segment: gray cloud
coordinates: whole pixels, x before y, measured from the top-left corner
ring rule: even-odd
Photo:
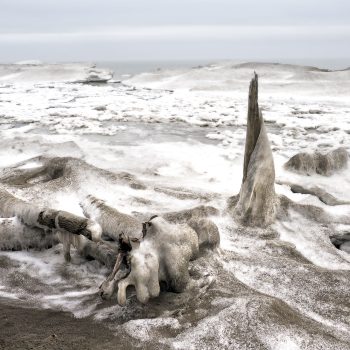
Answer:
[[[176,41],[209,40],[213,39],[218,40],[228,40],[277,39],[284,40],[297,39],[301,40],[310,39],[316,39],[330,40],[334,38],[341,39],[346,39],[350,38],[350,26],[341,25],[303,26],[259,26],[205,25],[170,25],[166,26],[132,26],[106,27],[96,28],[93,30],[78,30],[70,32],[52,32],[6,33],[0,34],[0,42],[62,42],[69,41],[82,42],[99,40],[112,42],[141,40],[154,41],[163,40]]]
[[[309,57],[317,56],[350,57],[350,25],[348,17],[350,10],[350,2],[346,0],[321,1],[309,0],[268,0],[264,1],[254,0],[133,0],[124,1],[114,0],[69,0],[15,0],[0,0],[0,46],[3,61],[33,58],[48,60],[74,60],[95,59],[112,60],[136,58],[160,59],[185,58],[210,58]]]

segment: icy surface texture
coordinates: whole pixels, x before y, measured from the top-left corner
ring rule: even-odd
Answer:
[[[329,238],[333,234],[346,234],[350,229],[346,223],[320,222],[293,211],[267,229],[242,227],[223,211],[230,196],[239,193],[242,180],[247,109],[247,89],[254,70],[259,74],[260,92],[259,101],[275,162],[276,183],[275,190],[278,195],[285,195],[296,203],[316,206],[332,216],[349,216],[350,204],[328,206],[315,195],[292,192],[289,183],[309,188],[318,187],[342,202],[350,202],[350,175],[348,169],[341,169],[331,176],[307,175],[286,171],[283,166],[293,155],[302,152],[328,152],[340,147],[350,151],[350,71],[327,72],[313,68],[264,64],[246,64],[239,66],[226,63],[179,72],[165,71],[143,74],[128,81],[129,86],[121,84],[95,85],[36,82],[3,82],[0,87],[0,153],[1,177],[4,186],[19,197],[36,203],[82,215],[79,203],[89,195],[95,196],[126,213],[141,219],[203,205],[219,208],[220,212],[211,218],[219,228],[221,239],[219,253],[189,262],[190,286],[181,294],[162,292],[145,306],[138,302],[134,291],[130,291],[124,308],[115,301],[103,302],[96,293],[109,271],[95,261],[85,261],[73,252],[70,265],[63,262],[61,244],[44,251],[0,252],[0,297],[5,302],[69,311],[78,317],[90,316],[114,329],[121,346],[168,349],[348,349],[350,345],[349,291],[350,287],[350,254],[333,246]],[[56,168],[61,170],[50,174],[39,171],[46,163],[45,157],[73,157],[78,160],[56,160]],[[33,170],[25,187],[18,186],[7,175],[15,173],[21,179],[24,170]]]
[[[247,125],[244,159],[242,184],[239,196],[238,202],[234,209],[234,214],[237,220],[246,225],[257,226],[266,226],[274,222],[277,203],[277,197],[275,193],[275,171],[274,162],[270,145],[261,111],[258,104],[258,77],[256,73],[250,84],[249,93]]]

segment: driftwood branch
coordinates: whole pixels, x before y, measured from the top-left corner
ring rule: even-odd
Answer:
[[[1,242],[0,246],[3,249],[14,249],[43,248],[59,242],[53,233],[56,231],[61,231],[76,235],[81,235],[87,237],[81,242],[78,250],[83,256],[94,258],[111,269],[115,265],[118,246],[114,247],[104,242],[96,242],[89,240],[100,234],[98,225],[91,220],[63,211],[41,208],[29,203],[14,196],[4,189],[0,189],[0,217],[7,218],[2,220],[0,230]]]
[[[50,230],[45,230],[40,228],[27,226],[21,222],[16,218],[8,218],[4,219],[0,219],[0,250],[10,250],[14,251],[18,250],[35,249],[47,249],[59,243],[57,236]],[[109,269],[112,269],[115,264],[118,251],[118,246],[109,245],[107,242],[95,242],[85,239],[80,246],[79,252],[82,256],[95,259],[104,265]]]
[[[58,243],[59,243],[56,235],[52,231],[34,227],[30,227],[22,223],[17,219],[17,218],[14,217],[10,218],[0,218],[0,250],[7,250],[14,251],[30,249],[45,249],[49,248]]]
[[[86,257],[90,257],[100,262],[108,268],[111,269],[113,268],[116,262],[117,256],[118,246],[114,247],[104,242],[94,242],[89,240],[85,240],[82,249],[78,252]]]
[[[84,217],[82,217],[63,211],[44,208],[39,207],[20,199],[14,196],[4,189],[0,189],[0,217],[10,218],[11,217],[17,217],[25,224],[32,227],[36,227],[44,229],[58,230],[77,235],[82,235],[91,240],[92,239],[100,234],[99,229],[94,222]]]
[[[341,200],[335,197],[334,196],[323,189],[317,186],[313,186],[308,188],[301,185],[295,184],[292,183],[279,181],[278,184],[282,185],[286,185],[290,187],[291,191],[294,193],[307,194],[312,195],[316,197],[322,202],[327,205],[331,206],[344,205],[350,204],[350,202],[349,201]]]

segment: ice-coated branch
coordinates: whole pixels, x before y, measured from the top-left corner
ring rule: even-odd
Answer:
[[[0,189],[0,217],[16,217],[25,224],[29,226],[42,228],[44,229],[57,230],[77,235],[82,235],[90,239],[98,239],[101,234],[101,227],[94,222],[86,218],[75,215],[65,211],[42,208],[30,203],[29,203],[14,196],[4,189]]]
[[[57,236],[51,231],[46,231],[42,229],[35,227],[30,227],[22,223],[16,218],[12,217],[13,218],[0,218],[0,250],[8,250],[13,251],[31,249],[43,249],[48,248],[58,243]]]
[[[96,237],[99,233],[99,226],[90,220],[67,212],[41,208],[17,198],[4,189],[0,189],[0,217],[8,218],[0,220],[0,249],[7,250],[18,250],[32,248],[43,249],[58,243],[58,239],[54,233],[56,231],[62,231],[76,236],[81,235],[88,237],[80,240],[79,249],[79,253],[84,256],[93,258],[110,268],[114,266],[118,249],[104,242],[95,242],[86,238]]]

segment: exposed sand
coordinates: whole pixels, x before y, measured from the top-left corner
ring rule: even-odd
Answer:
[[[74,318],[70,313],[51,310],[42,310],[30,308],[23,308],[19,306],[11,306],[0,301],[1,306],[0,323],[0,349],[7,350],[36,349],[45,350],[58,349],[62,350],[83,349],[99,350],[100,349],[128,349],[127,344],[120,342],[119,338],[113,335],[111,331],[100,323],[95,322],[89,318],[79,319]]]

